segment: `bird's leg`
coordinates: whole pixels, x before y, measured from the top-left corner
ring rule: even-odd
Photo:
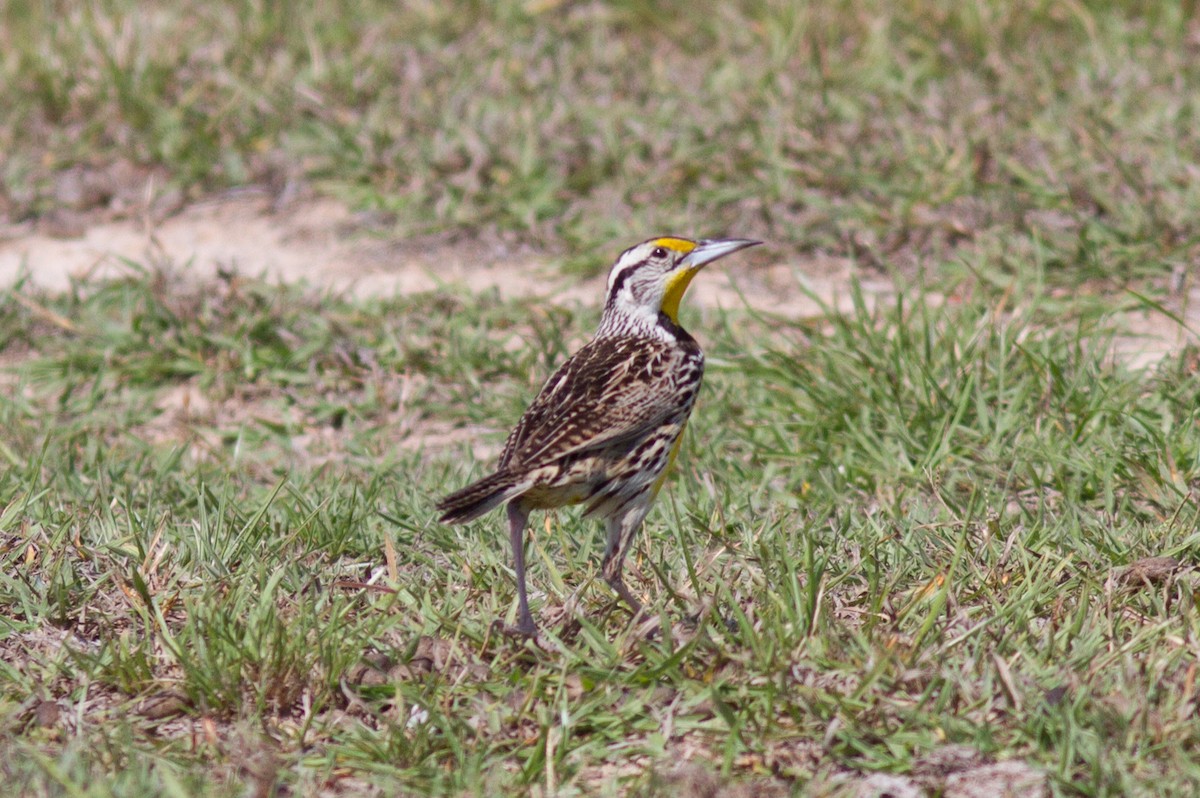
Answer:
[[[529,513],[521,507],[518,499],[508,503],[507,510],[511,545],[513,550],[519,605],[518,622],[516,627],[503,627],[504,633],[516,636],[535,637],[537,633],[536,626],[528,605],[524,551],[524,529]]]
[[[624,558],[634,535],[646,513],[636,511],[632,514],[608,519],[607,524],[607,544],[602,564],[602,573],[606,581],[619,596],[632,608],[635,620],[642,614],[642,604],[632,593],[624,583],[622,574]]]

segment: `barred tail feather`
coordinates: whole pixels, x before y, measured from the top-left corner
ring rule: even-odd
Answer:
[[[438,503],[437,509],[443,512],[440,518],[441,523],[454,524],[470,521],[485,514],[518,493],[518,478],[510,473],[500,471],[482,479],[446,496]]]

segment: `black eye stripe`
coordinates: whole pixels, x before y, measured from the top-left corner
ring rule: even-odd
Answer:
[[[615,277],[609,293],[610,298],[616,296],[634,271],[642,265],[642,263],[637,263],[629,266],[621,270]]]
[[[615,298],[629,279],[636,272],[649,264],[650,260],[643,260],[636,263],[630,264],[617,273],[613,279],[612,285],[609,291],[608,298],[610,301]]]
[[[609,290],[608,299],[610,303],[617,296],[631,276],[639,270],[659,261],[668,260],[670,256],[670,252],[666,247],[656,246],[651,251],[647,258],[638,262],[629,264],[623,268],[612,277],[612,284]],[[622,259],[637,248],[632,247],[621,254]]]

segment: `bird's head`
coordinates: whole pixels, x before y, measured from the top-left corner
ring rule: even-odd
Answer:
[[[762,242],[743,239],[692,240],[672,237],[660,237],[643,242],[625,251],[614,264],[609,275],[604,316],[600,330],[616,331],[631,325],[653,329],[661,325],[661,318],[665,317],[672,326],[677,326],[680,302],[692,279],[705,265],[732,253]]]

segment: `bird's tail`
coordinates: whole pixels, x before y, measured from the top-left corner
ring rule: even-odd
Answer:
[[[502,470],[471,484],[445,497],[438,502],[437,509],[443,513],[439,519],[442,523],[453,524],[462,523],[475,519],[517,494],[518,480],[516,476]]]

